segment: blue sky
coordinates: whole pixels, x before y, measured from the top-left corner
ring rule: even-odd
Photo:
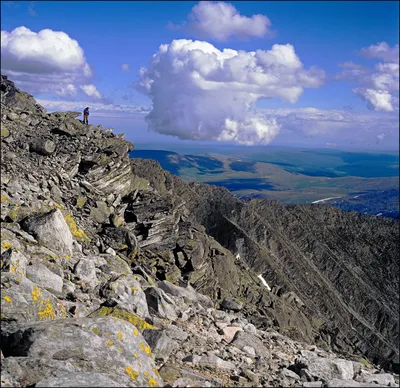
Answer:
[[[114,127],[117,132],[127,132],[127,138],[135,142],[179,142],[178,138],[192,141],[260,144],[391,149],[398,147],[398,25],[399,3],[394,1],[365,2],[329,1],[202,3],[192,2],[44,1],[40,2],[2,2],[2,73],[7,74],[20,87],[31,92],[48,110],[83,109],[86,103],[92,108],[91,122]],[[181,39],[198,40],[212,45],[218,59],[218,69],[213,72],[206,70],[213,60],[209,54],[202,52],[197,60],[190,53],[194,50],[209,50],[196,43],[182,43]],[[233,66],[221,53],[225,49],[236,50],[241,61]],[[60,40],[56,34],[38,34],[45,29],[65,33],[68,38]],[[177,61],[184,63],[177,78],[173,76]],[[253,81],[256,72],[262,72],[264,77],[260,82]],[[158,51],[161,44],[168,45],[166,53]],[[138,74],[141,67],[146,68],[143,75]],[[14,29],[26,27],[17,34]],[[255,61],[250,52],[257,52]],[[143,86],[150,80],[152,87]],[[151,58],[157,53],[158,62]]]

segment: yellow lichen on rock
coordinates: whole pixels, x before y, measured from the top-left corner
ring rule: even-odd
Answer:
[[[158,385],[157,381],[152,378],[150,378],[148,382],[148,386],[151,387],[158,387]]]
[[[41,311],[38,312],[40,319],[45,320],[49,319],[54,320],[55,318],[55,314],[49,297],[45,303],[45,308]]]
[[[0,199],[1,203],[10,203],[10,201],[11,201],[9,196],[5,195],[1,195]]]
[[[139,373],[135,371],[134,372],[130,366],[127,366],[125,370],[128,375],[129,375],[132,380],[136,380],[137,376],[138,378]]]
[[[93,333],[99,336],[101,335],[101,333],[100,329],[96,328],[98,327],[93,327],[92,330]]]
[[[123,336],[122,332],[118,332],[118,338],[121,342],[123,340]]]
[[[137,336],[138,336],[139,333],[137,329],[134,329],[133,332],[134,335]]]
[[[32,292],[32,296],[33,298],[32,303],[33,305],[35,301],[39,301],[41,296],[41,291],[38,286],[35,286]]]
[[[148,384],[149,387],[158,387],[158,384],[156,380],[150,375],[147,372],[143,372],[144,376],[149,379]]]
[[[119,309],[118,308],[102,306],[100,309],[88,315],[88,317],[103,316],[109,316],[125,320],[129,322],[141,330],[148,329],[154,329],[154,326],[148,323],[143,319],[130,312]]]
[[[4,296],[4,300],[9,303],[13,302],[12,301],[12,298],[8,296]]]
[[[73,236],[77,238],[79,240],[83,240],[90,241],[89,237],[84,233],[82,229],[81,229],[77,226],[75,221],[72,216],[69,212],[64,212],[64,219],[66,222]]]
[[[152,353],[150,348],[142,343],[140,343],[140,345],[139,345],[141,350],[143,350],[148,356],[152,356]]]
[[[3,250],[7,250],[12,247],[12,244],[7,241],[2,241],[1,246],[1,247]]]
[[[105,343],[109,346],[112,346],[114,343],[114,341],[110,340],[109,340]]]

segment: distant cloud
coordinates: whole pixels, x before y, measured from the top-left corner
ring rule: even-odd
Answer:
[[[91,115],[95,117],[102,117],[106,119],[114,119],[116,120],[125,118],[130,119],[135,119],[144,120],[144,117],[150,112],[150,107],[129,105],[109,104],[84,100],[80,101],[57,101],[37,99],[37,102],[51,112],[58,111],[83,111],[84,107],[88,106],[90,107]]]
[[[96,86],[92,84],[90,84],[86,85],[80,86],[80,88],[87,96],[92,97],[96,99],[102,99],[103,97],[99,91],[97,90]]]
[[[65,86],[61,86],[60,89],[57,93],[57,95],[64,97],[75,97],[77,94],[77,89],[73,84],[69,84]]]
[[[399,46],[397,45],[390,47],[385,41],[360,50],[359,54],[367,58],[377,58],[384,61],[377,64],[372,68],[366,67],[350,62],[346,62],[340,65],[343,69],[342,72],[336,75],[336,79],[341,79],[346,80],[356,85],[352,91],[366,101],[368,107],[370,110],[392,112],[398,110],[399,96]]]
[[[381,59],[385,62],[399,63],[399,46],[398,44],[391,47],[385,42],[381,42],[375,45],[370,45],[369,47],[360,49],[360,54],[367,58],[377,58]]]
[[[397,118],[390,115],[371,113],[358,113],[350,111],[341,110],[323,110],[309,107],[311,108],[277,109],[261,109],[260,112],[269,117],[274,117],[281,127],[282,131],[287,133],[290,138],[290,133],[306,137],[319,138],[332,146],[334,144],[344,143],[362,146],[376,144],[378,139],[381,145],[385,139],[387,146],[393,146],[399,142],[399,123]]]
[[[275,34],[270,30],[271,22],[265,15],[258,14],[248,17],[241,15],[237,9],[232,4],[224,2],[216,2],[202,1],[193,7],[188,19],[190,20],[180,25],[175,25],[169,21],[168,27],[172,30],[183,28],[197,38],[205,39],[209,38],[219,41],[225,41],[232,37],[236,37],[244,40],[253,37],[259,38]]]
[[[317,88],[323,84],[325,76],[323,71],[315,68],[305,69],[291,45],[273,45],[269,51],[258,50],[254,52],[237,51],[229,49],[219,50],[209,43],[201,41],[183,40],[174,40],[169,44],[161,45],[158,52],[153,56],[147,68],[141,68],[137,89],[151,97],[153,104],[152,110],[146,119],[150,129],[160,133],[176,136],[182,139],[231,141],[243,144],[269,144],[279,132],[279,126],[275,118],[265,117],[255,110],[255,105],[258,99],[278,98],[291,103],[296,103],[305,88]]]
[[[121,70],[125,72],[131,72],[131,69],[129,64],[121,64]]]
[[[12,80],[16,82],[17,86],[33,94],[40,93],[50,93],[67,97],[75,97],[78,85],[87,84],[92,76],[92,71],[84,56],[84,52],[77,41],[64,32],[44,29],[36,33],[25,27],[21,26],[10,32],[1,30],[1,70],[3,74],[9,75]]]

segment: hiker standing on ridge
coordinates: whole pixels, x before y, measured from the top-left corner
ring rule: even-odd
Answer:
[[[84,123],[84,124],[88,124],[89,111],[89,107],[87,107],[84,110],[83,115],[84,121],[83,119]]]

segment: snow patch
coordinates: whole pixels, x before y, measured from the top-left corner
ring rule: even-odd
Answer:
[[[264,286],[269,290],[267,291],[271,291],[271,287],[270,287],[262,276],[263,275],[259,274],[258,277],[262,282]]]
[[[341,198],[341,196],[336,196],[338,197],[331,197],[319,200],[312,202],[313,204],[325,201],[330,200],[330,199]]]

